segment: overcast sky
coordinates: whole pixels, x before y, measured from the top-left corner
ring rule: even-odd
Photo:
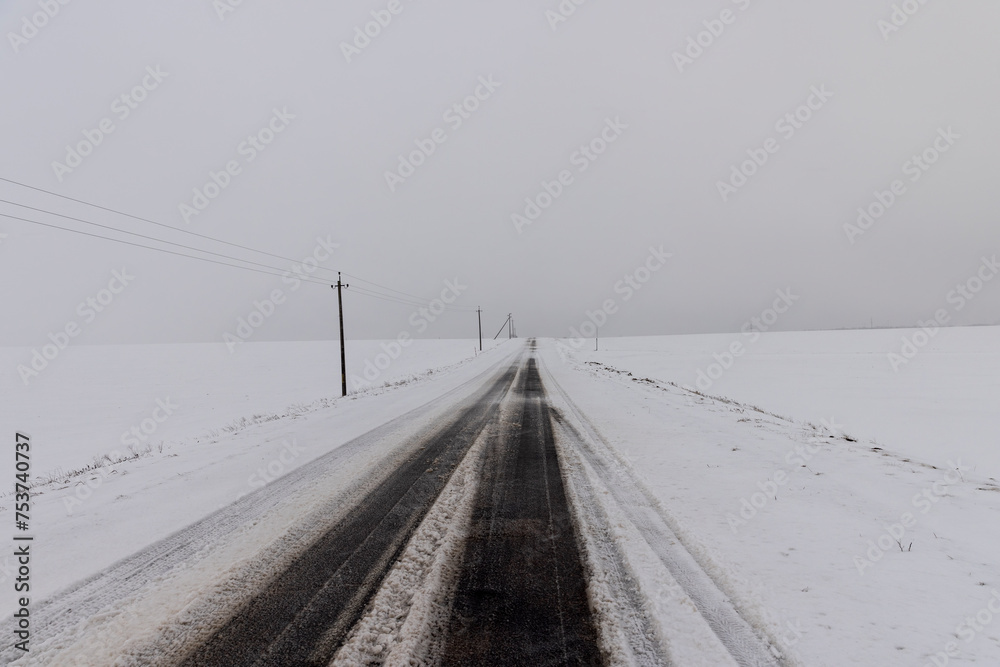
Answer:
[[[914,324],[945,307],[959,324],[1000,322],[1000,279],[958,312],[948,292],[976,275],[984,258],[1000,252],[997,199],[1000,92],[1000,6],[993,0],[927,3],[904,22],[889,0],[824,2],[589,0],[562,18],[559,0],[347,2],[246,0],[226,13],[210,0],[69,2],[48,18],[37,0],[2,2],[0,177],[288,258],[305,259],[322,239],[339,245],[322,266],[430,300],[458,280],[457,308],[482,307],[488,337],[514,312],[520,335],[564,336],[610,299],[616,308],[601,333],[616,335],[735,331],[788,288],[799,299],[775,326],[783,330]],[[80,343],[219,341],[277,289],[283,298],[253,340],[322,339],[336,336],[336,298],[328,284],[302,284],[0,217],[0,274],[4,285],[0,344],[36,346],[73,321],[83,327]],[[0,181],[0,198],[288,270],[289,261],[223,246]],[[345,294],[348,338],[388,338],[404,331],[416,334],[412,305],[375,299],[357,292]],[[475,312],[455,309],[427,326],[424,337],[474,337]],[[77,305],[104,289],[122,269],[133,279],[92,322]],[[232,160],[238,172],[196,216],[180,210]],[[673,254],[630,299],[620,281],[643,267],[653,247]],[[902,187],[884,215],[860,233],[844,230],[897,182]],[[0,203],[0,213],[111,236],[109,231]],[[410,176],[386,180],[419,142],[435,149]],[[543,180],[558,197],[529,225],[512,220],[544,191]],[[764,163],[738,188],[719,190],[752,154]],[[101,141],[68,172],[67,148],[87,141],[85,132]],[[391,21],[362,47],[347,48],[375,17]],[[259,151],[242,142],[270,125],[274,140]],[[906,163],[927,150],[935,164]],[[469,111],[445,113],[468,97]],[[800,121],[776,124],[798,110]],[[599,155],[578,152],[592,142]]]

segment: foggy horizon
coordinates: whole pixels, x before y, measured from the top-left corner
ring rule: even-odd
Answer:
[[[897,14],[892,1],[778,9],[752,0],[676,6],[513,2],[497,6],[400,1],[332,7],[314,0],[291,7],[252,2],[54,4],[9,2],[0,11],[4,31],[5,123],[0,198],[38,211],[0,202],[0,213],[187,253],[185,245],[269,267],[269,276],[0,217],[0,253],[8,313],[0,332],[4,345],[38,346],[73,321],[82,327],[73,344],[221,342],[278,289],[284,299],[253,333],[252,341],[337,339],[336,270],[355,276],[344,294],[346,338],[474,338],[476,307],[484,308],[483,335],[491,337],[512,312],[520,336],[566,337],[609,299],[616,303],[601,336],[735,332],[770,306],[781,289],[799,298],[769,329],[776,331],[913,327],[945,308],[949,326],[999,324],[1000,291],[988,283],[968,297],[958,293],[1000,249],[991,186],[1000,136],[991,112],[999,95],[989,83],[1000,62],[991,33],[1000,9],[982,0],[957,6],[921,5],[916,14]],[[412,323],[418,297],[426,305],[456,279],[463,287],[451,307],[422,331]],[[135,279],[90,322],[78,306],[102,292],[122,269]],[[640,288],[628,286],[653,249],[672,255]],[[295,284],[295,266],[290,260],[327,256],[312,276],[324,284]],[[173,247],[54,216],[52,212],[173,242]],[[202,235],[196,237],[57,197],[69,197]]]

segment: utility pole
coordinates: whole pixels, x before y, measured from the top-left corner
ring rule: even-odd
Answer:
[[[509,314],[508,319],[508,327],[509,339],[513,338],[512,332],[513,322],[512,318],[512,314]]]
[[[342,377],[342,395],[347,396],[346,361],[344,331],[344,323],[342,299],[342,288],[347,288],[350,286],[342,283],[340,271],[338,273],[338,281],[336,285],[331,287],[337,289],[339,317],[340,339],[340,350]]]
[[[479,326],[479,347],[480,353],[482,350],[482,334],[481,315],[482,311],[481,307],[477,309],[478,320]]]

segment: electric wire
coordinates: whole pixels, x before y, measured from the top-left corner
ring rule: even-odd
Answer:
[[[238,264],[231,264],[208,258],[191,255],[153,246],[149,246],[130,241],[100,235],[93,233],[28,219],[0,212],[0,216],[58,230],[66,231],[90,237],[112,241],[130,246],[148,249],[178,256],[256,272],[274,276],[281,277],[289,273],[276,273]],[[311,282],[328,286],[328,281],[322,281],[306,276],[298,275],[305,282]]]
[[[212,251],[202,249],[135,232],[130,231],[111,226],[85,220],[71,216],[33,207],[0,198],[0,202],[82,223],[88,225],[169,245],[241,262],[277,271],[284,271],[281,268]]]
[[[143,239],[259,267],[258,269],[164,249],[97,234],[28,219],[3,213],[0,216],[42,226],[156,251],[192,259],[196,259],[234,268],[240,268],[274,276],[287,276],[290,272],[278,267],[191,246],[127,230],[40,208],[30,206],[5,199],[0,199],[2,203]],[[270,256],[297,264],[296,260],[198,233],[192,232],[82,200],[70,197],[5,178],[0,176],[0,181],[6,182],[151,224],[234,247]],[[353,274],[342,273],[354,280],[373,286],[377,289],[356,287],[357,293],[386,301],[422,308],[432,301],[373,282]],[[295,276],[304,281],[324,285],[329,282],[313,276],[306,276],[296,271]],[[447,310],[475,312],[475,308],[446,305]],[[331,272],[335,270],[322,267],[316,268]],[[392,294],[384,294],[380,289]],[[402,295],[405,299],[394,295]]]
[[[150,224],[211,241],[248,251],[270,256],[279,259],[295,263],[296,260],[273,253],[213,237],[152,220],[108,207],[103,206],[79,199],[60,194],[55,192],[6,178],[0,176],[0,181],[15,185],[101,210],[119,215]],[[332,269],[323,269],[329,271]]]
[[[343,275],[355,280],[361,282],[378,287],[384,290],[420,301],[425,301],[424,297],[422,297],[396,290],[367,280],[352,274],[343,271]],[[453,308],[475,312],[476,308],[466,307],[453,307]],[[378,290],[370,290],[374,292]]]

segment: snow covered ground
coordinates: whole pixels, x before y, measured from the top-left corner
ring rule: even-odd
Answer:
[[[697,368],[712,360],[710,349],[726,349],[733,337],[706,340],[648,339],[607,340],[608,352],[547,353],[545,365],[597,431],[657,497],[684,544],[749,619],[767,630],[796,665],[1000,665],[1000,484],[972,466],[970,460],[996,461],[990,440],[998,392],[992,353],[974,354],[977,337],[984,349],[994,328],[948,332],[956,348],[916,357],[909,377],[897,379],[876,366],[885,362],[885,349],[863,350],[878,333],[776,334],[757,348],[770,352],[739,359],[711,392],[730,394],[813,422],[792,422],[731,400],[703,397],[670,384],[669,380],[694,384]],[[937,440],[926,434],[915,443],[893,433],[948,433],[947,425],[961,425],[976,441]],[[877,444],[862,423],[881,433]],[[905,422],[909,415],[921,422],[915,427]]]
[[[78,468],[115,449],[127,454],[129,443],[139,448],[203,435],[254,415],[284,414],[291,405],[306,405],[325,397],[341,396],[339,343],[325,341],[292,343],[244,343],[231,353],[225,344],[98,346],[70,346],[25,386],[15,368],[31,364],[31,348],[0,348],[0,367],[8,370],[0,378],[5,428],[26,430],[40,445],[31,466],[35,474]],[[349,341],[346,347],[350,392],[401,381],[475,356],[479,348],[476,340],[412,340],[408,348],[393,348],[395,341]],[[490,340],[483,348],[497,345]],[[5,459],[0,466],[12,464]]]
[[[385,367],[372,382],[344,400],[340,396],[339,347],[334,343],[247,343],[231,355],[225,345],[84,346],[68,349],[26,389],[15,372],[4,374],[2,420],[5,432],[24,431],[32,437],[32,477],[52,480],[33,490],[32,519],[36,539],[32,591],[39,600],[190,524],[213,511],[390,420],[439,396],[503,358],[505,345],[491,343],[481,356],[473,340],[417,340],[386,366],[381,341],[349,341],[347,366],[362,375],[367,360]],[[0,489],[0,523],[13,526],[13,458],[0,460],[1,477],[11,483]],[[143,456],[114,465],[107,460],[83,474],[73,474],[99,458],[130,458],[124,435],[143,439],[136,448]],[[30,349],[3,348],[0,357],[10,371],[30,357]],[[0,587],[14,577],[14,558],[0,556]],[[0,614],[13,608],[13,595],[0,596]]]
[[[911,360],[894,370],[887,355],[902,352],[903,339],[922,341],[918,330],[878,330],[700,335],[601,339],[599,352],[593,352],[594,340],[587,341],[576,355],[579,359],[599,361],[650,378],[691,386],[709,394],[727,396],[797,420],[814,421],[833,418],[855,437],[873,438],[885,449],[932,463],[943,463],[942,457],[960,458],[981,476],[1000,478],[1000,327],[941,328]],[[741,342],[744,352],[730,361],[725,358],[731,345]]]
[[[611,446],[657,501],[673,532],[750,623],[767,631],[794,665],[1000,665],[1000,482],[1000,455],[995,446],[1000,352],[992,351],[998,328],[941,329],[921,352],[895,373],[886,358],[912,330],[767,334],[752,342],[742,334],[602,340],[599,353],[586,348],[562,355],[554,341],[541,341],[539,354],[558,407],[589,421],[588,433]],[[46,597],[355,438],[460,386],[493,365],[510,362],[522,345],[506,343],[475,357],[472,340],[417,342],[374,379],[386,385],[340,400],[336,347],[327,343],[248,344],[231,356],[224,346],[149,346],[70,349],[26,389],[14,373],[4,379],[3,428],[27,430],[34,440],[33,472],[70,471],[115,448],[127,453],[120,436],[153,415],[158,400],[179,406],[146,440],[165,445],[138,459],[37,486],[32,514],[37,534],[32,573],[36,598]],[[352,344],[348,366],[359,369],[383,350],[378,342]],[[620,540],[636,562],[650,562],[636,535],[623,529]],[[14,369],[30,350],[0,350],[6,368]],[[677,385],[698,385],[700,371],[717,376],[700,396]],[[0,495],[0,525],[12,525],[10,494]],[[747,348],[730,362],[722,355],[736,340]],[[0,579],[9,579],[13,562],[0,557]],[[0,612],[7,614],[14,600],[0,595]],[[12,461],[3,460],[4,479],[12,479]],[[666,620],[674,610],[652,606]],[[716,374],[712,363],[731,366]]]

